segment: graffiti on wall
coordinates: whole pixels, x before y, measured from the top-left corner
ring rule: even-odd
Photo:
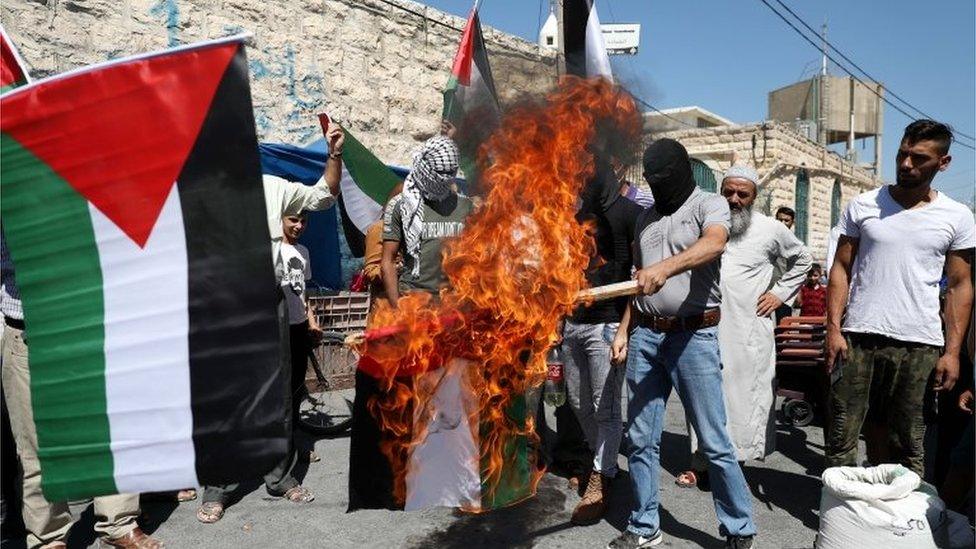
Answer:
[[[270,96],[281,99],[271,104],[262,104],[257,100],[254,109],[254,116],[259,139],[274,135],[291,143],[300,144],[311,142],[320,136],[318,128],[314,121],[314,114],[323,108],[327,96],[325,81],[318,68],[314,63],[305,70],[296,63],[295,51],[291,43],[286,43],[283,51],[264,47],[250,48],[248,52],[250,74],[253,83],[269,80],[272,86],[283,91]],[[166,30],[168,47],[180,46],[180,14],[178,0],[157,0],[149,10],[149,15],[163,24]],[[243,33],[246,29],[238,25],[224,25],[221,32],[225,36]]]

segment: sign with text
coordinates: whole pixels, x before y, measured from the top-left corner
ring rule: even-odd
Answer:
[[[634,55],[638,52],[640,29],[640,24],[602,24],[601,29],[608,55],[621,55],[625,54]]]

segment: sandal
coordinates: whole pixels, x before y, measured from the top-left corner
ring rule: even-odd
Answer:
[[[198,510],[196,514],[197,518],[201,523],[208,524],[212,524],[220,520],[224,514],[224,505],[218,502],[204,502]]]
[[[698,486],[700,478],[704,477],[705,473],[692,470],[688,470],[681,473],[676,477],[675,482],[676,485],[682,488],[693,488]]]
[[[197,497],[197,493],[195,489],[185,489],[177,492],[176,497],[177,502],[181,503],[195,500]]]
[[[314,501],[315,497],[310,490],[303,486],[295,486],[284,493],[281,497],[295,503],[309,503]]]

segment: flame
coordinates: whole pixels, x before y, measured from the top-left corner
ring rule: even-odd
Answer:
[[[504,466],[517,440],[527,440],[530,448],[538,445],[533,423],[534,411],[519,415],[511,412],[524,404],[525,393],[545,381],[545,353],[557,339],[557,323],[574,309],[578,292],[588,286],[583,273],[596,249],[591,234],[574,218],[581,187],[595,172],[594,150],[616,144],[639,147],[641,131],[640,115],[630,95],[606,80],[565,77],[544,101],[516,106],[507,113],[500,126],[478,152],[482,183],[490,190],[484,203],[471,215],[461,236],[445,245],[443,267],[449,282],[436,301],[424,293],[412,293],[400,298],[398,310],[380,302],[372,326],[402,326],[393,337],[367,342],[361,352],[375,362],[383,394],[369,403],[383,433],[382,449],[391,463],[395,479],[394,498],[403,504],[410,452],[427,434],[415,430],[417,411],[426,413],[438,383],[424,373],[445,369],[454,358],[463,358],[465,386],[477,404],[468,416],[476,440],[480,441],[480,469],[483,482],[482,500],[489,508],[500,488],[511,489],[513,483],[526,482],[531,497],[543,471],[534,467],[529,479],[505,477]]]

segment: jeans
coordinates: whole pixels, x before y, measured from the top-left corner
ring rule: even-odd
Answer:
[[[626,378],[629,395],[628,414],[629,426],[628,435],[634,448],[629,458],[629,467],[637,504],[629,519],[628,530],[643,536],[651,536],[659,530],[659,476],[660,442],[665,416],[666,403],[673,387],[682,402],[689,420],[699,439],[699,444],[707,459],[714,504],[722,535],[749,536],[757,533],[752,517],[750,494],[726,428],[726,420],[722,392],[722,379],[717,338],[717,326],[698,330],[663,333],[638,326],[631,332],[627,357]]]
[[[617,474],[617,458],[622,435],[621,408],[621,395],[624,367],[610,364],[610,346],[619,324],[615,323],[579,324],[566,320],[562,345],[568,401],[578,419],[590,449],[594,453],[592,470],[611,478]]]

